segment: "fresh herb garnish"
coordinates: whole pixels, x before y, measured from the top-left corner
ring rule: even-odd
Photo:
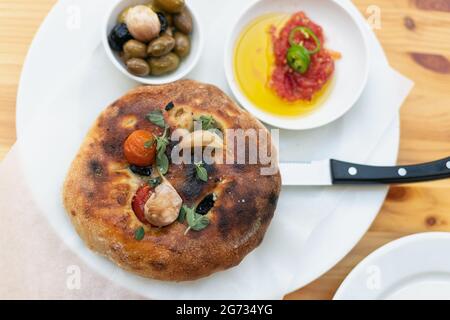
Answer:
[[[188,224],[188,227],[185,232],[185,236],[190,230],[198,231],[202,230],[208,226],[210,222],[208,217],[197,213],[194,208],[190,208],[184,205],[182,206],[183,210],[185,213],[185,217]]]
[[[169,165],[169,160],[166,154],[164,153],[157,155],[157,163],[158,169],[161,175],[163,175],[167,174]]]
[[[156,177],[158,178],[152,178],[147,181],[147,183],[148,183],[150,187],[154,188],[161,184],[161,182],[162,182],[160,177]]]
[[[202,181],[207,182],[208,180],[208,174],[206,168],[204,167],[202,162],[197,162],[199,163],[194,163],[196,171],[196,177]]]
[[[172,102],[170,102],[166,105],[165,110],[168,111],[169,111],[173,109],[174,107],[174,103]]]
[[[153,110],[155,111],[152,111],[147,115],[147,119],[154,124],[162,128],[165,128],[166,126],[165,122],[164,117],[161,110]]]
[[[185,207],[188,208],[184,205],[183,205],[180,210],[179,215],[177,220],[179,221],[177,222],[183,223],[185,221],[187,212],[186,211]]]
[[[149,149],[154,145],[155,141],[156,140],[152,139],[150,140],[149,140],[144,143],[144,147],[147,149]]]
[[[165,129],[163,133],[160,137],[156,137],[156,148],[158,153],[160,152],[164,153],[166,150],[167,145],[169,144],[169,140],[167,135],[168,133],[168,127],[165,127]]]
[[[206,130],[205,131],[213,129],[217,129],[217,125],[215,120],[212,115],[206,116],[207,115],[202,115],[194,120],[199,121],[200,121],[202,125],[202,130]]]
[[[166,154],[165,154],[169,140],[167,136],[168,132],[168,127],[165,127],[164,133],[161,137],[157,137],[156,140],[156,146],[157,152],[156,161],[160,174],[165,175],[168,171],[169,164],[169,160]]]
[[[135,230],[134,237],[136,240],[140,241],[144,238],[145,234],[145,231],[143,227],[142,226],[140,227],[139,228]]]

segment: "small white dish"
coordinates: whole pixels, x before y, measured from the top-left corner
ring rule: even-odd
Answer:
[[[450,257],[448,253],[450,249],[450,233],[438,232],[428,232],[405,237],[392,242],[373,252],[354,268],[341,285],[334,297],[335,300],[373,300],[377,299],[390,300],[450,300]]]
[[[362,27],[348,11],[347,7],[334,0],[303,0],[299,1],[285,0],[260,0],[248,7],[239,15],[228,38],[225,51],[225,71],[228,83],[235,97],[242,106],[262,121],[279,128],[298,130],[311,129],[325,125],[337,119],[349,111],[359,98],[367,82],[369,69],[369,51]],[[250,101],[241,90],[236,80],[234,72],[234,57],[236,44],[244,28],[257,18],[267,13],[284,13],[293,14],[299,11],[303,11],[314,21],[323,27],[326,40],[326,48],[342,53],[342,58],[336,62],[336,68],[332,85],[329,89],[331,91],[325,101],[315,110],[308,114],[295,117],[285,117],[272,114],[264,111]]]
[[[171,73],[159,76],[152,76],[142,77],[136,76],[130,73],[123,62],[120,58],[118,53],[112,50],[108,42],[108,36],[110,32],[117,23],[118,17],[123,10],[131,6],[149,3],[149,0],[121,0],[115,2],[108,11],[103,24],[102,37],[102,42],[108,57],[117,69],[121,71],[125,75],[135,81],[145,84],[156,85],[169,83],[184,78],[187,74],[191,72],[198,62],[203,48],[203,40],[202,29],[200,25],[198,17],[195,11],[187,4],[188,9],[192,16],[193,22],[193,31],[190,36],[191,40],[191,51],[189,55],[183,59],[178,69]]]

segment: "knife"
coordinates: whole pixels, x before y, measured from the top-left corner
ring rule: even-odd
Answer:
[[[401,166],[374,166],[358,164],[331,159],[320,160],[307,163],[297,162],[279,164],[283,186],[316,186],[339,185],[398,184],[409,183],[450,178],[450,157],[443,159],[431,162],[413,165]]]

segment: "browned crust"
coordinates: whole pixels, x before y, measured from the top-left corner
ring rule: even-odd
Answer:
[[[65,182],[63,196],[66,209],[79,235],[91,249],[107,257],[125,269],[146,277],[162,280],[175,281],[194,280],[237,265],[251,251],[259,245],[273,216],[280,190],[281,180],[279,174],[271,176],[260,176],[260,165],[216,165],[209,167],[209,183],[202,184],[192,177],[193,167],[171,165],[167,178],[174,186],[188,205],[197,204],[205,195],[214,191],[219,196],[215,206],[208,214],[212,223],[204,230],[183,235],[187,225],[177,222],[162,229],[146,227],[145,238],[141,241],[134,240],[134,230],[143,225],[135,216],[130,206],[134,194],[143,181],[128,170],[122,151],[122,145],[127,136],[135,129],[145,129],[160,132],[158,128],[145,119],[145,115],[155,108],[163,109],[172,100],[176,106],[185,106],[195,113],[212,114],[224,128],[264,128],[261,124],[238,106],[218,88],[189,80],[183,80],[168,85],[139,87],[112,104],[101,114],[87,135],[70,169]],[[177,125],[169,118],[165,118],[173,130]]]

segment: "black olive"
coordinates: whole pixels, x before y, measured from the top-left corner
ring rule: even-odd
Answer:
[[[169,23],[167,18],[164,13],[160,12],[158,12],[157,15],[159,19],[161,27],[161,29],[160,34],[164,33],[168,28],[169,27]]]
[[[171,102],[167,104],[165,108],[166,111],[169,111],[173,109],[174,108],[174,104],[175,103]]]
[[[111,47],[114,51],[122,51],[125,43],[133,38],[128,29],[126,25],[127,24],[122,23],[121,24],[117,24],[112,30],[109,35],[108,40]]]
[[[215,201],[216,196],[213,194],[209,194],[199,203],[196,209],[196,211],[198,214],[205,215],[214,207]]]
[[[134,165],[130,165],[130,167],[129,167],[132,172],[138,175],[145,176],[151,176],[152,172],[152,168],[151,166],[145,167],[141,167]]]

